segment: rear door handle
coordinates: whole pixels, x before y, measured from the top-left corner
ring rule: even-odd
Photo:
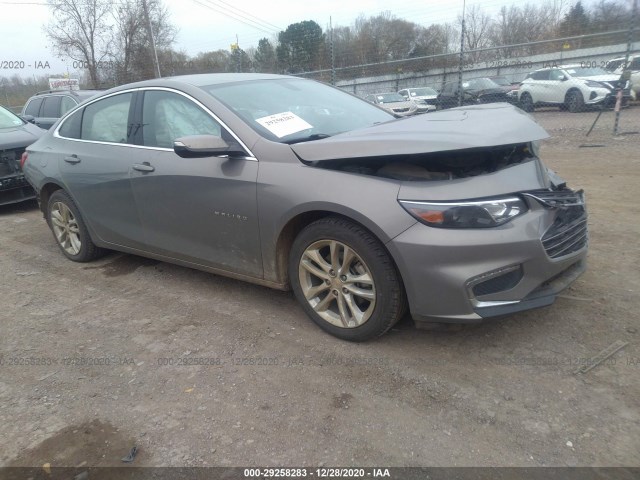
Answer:
[[[72,155],[64,157],[64,161],[71,164],[76,164],[80,162],[82,160],[75,154]]]
[[[156,169],[147,162],[143,162],[142,164],[133,164],[132,168],[135,170],[143,172],[152,172]]]

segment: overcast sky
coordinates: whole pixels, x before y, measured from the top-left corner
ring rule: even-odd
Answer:
[[[330,16],[334,26],[350,25],[359,14],[370,16],[389,10],[396,16],[427,26],[431,24],[455,21],[462,9],[462,0],[451,2],[439,0],[231,0],[163,0],[171,13],[171,19],[179,31],[174,48],[195,56],[198,52],[230,48],[237,35],[240,47],[246,49],[256,45],[261,37],[273,38],[278,30],[284,30],[289,24],[305,20],[314,20],[324,29],[328,28]],[[23,75],[57,74],[75,70],[70,60],[65,62],[54,57],[43,32],[43,26],[49,22],[49,9],[44,0],[0,0],[0,15],[4,40],[0,47],[0,76],[10,76],[16,73]],[[518,0],[491,0],[481,1],[467,0],[467,6],[478,2],[489,13],[497,12],[502,5],[510,5]],[[24,68],[7,68],[6,62],[24,62]],[[229,11],[236,13],[230,16]],[[42,65],[46,68],[35,68]]]

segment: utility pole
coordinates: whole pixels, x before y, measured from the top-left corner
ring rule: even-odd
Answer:
[[[336,81],[335,62],[334,42],[332,22],[332,18],[330,15],[330,42],[331,64],[331,85],[335,85]]]
[[[461,28],[461,37],[460,56],[459,60],[458,81],[458,106],[462,106],[463,102],[462,76],[463,69],[464,53],[465,22],[465,18],[466,0],[463,0],[463,6]]]
[[[632,48],[635,25],[638,8],[638,0],[633,0],[632,13],[630,17],[630,20],[627,46],[624,63],[624,67],[617,90],[615,107],[614,135],[618,135],[618,131],[622,97],[622,89],[627,85],[622,85],[622,82],[629,83],[630,78],[629,63],[629,59]]]
[[[155,69],[157,74],[157,78],[161,78],[161,75],[156,46],[151,23],[148,11],[147,0],[142,0],[143,9],[145,17],[148,34],[150,42],[152,46],[155,62]]]

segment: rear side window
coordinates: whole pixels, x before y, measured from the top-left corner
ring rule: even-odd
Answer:
[[[82,116],[84,110],[79,110],[66,119],[64,121],[58,132],[59,135],[66,138],[79,139],[81,134]]]
[[[32,100],[31,100],[27,106],[24,112],[25,115],[30,115],[35,117],[39,117],[39,113],[40,107],[43,101],[43,98],[36,98]]]
[[[116,143],[126,143],[128,135],[129,111],[133,93],[124,93],[126,94],[115,95],[95,102],[84,108],[84,113],[82,119],[81,134],[80,139]]]
[[[61,116],[73,108],[77,105],[75,101],[71,98],[66,96],[63,96],[61,102],[60,114]]]
[[[61,96],[49,96],[44,99],[41,116],[47,118],[56,118],[60,117],[60,110]]]

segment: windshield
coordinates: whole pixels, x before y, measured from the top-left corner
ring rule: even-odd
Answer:
[[[469,80],[468,84],[463,83],[463,88],[471,90],[482,90],[486,89],[499,88],[499,86],[493,81],[488,78],[479,78],[475,79]]]
[[[494,77],[490,79],[499,85],[504,86],[509,86],[512,84],[505,78],[507,77]]]
[[[437,92],[433,89],[428,87],[423,87],[425,88],[418,88],[412,89],[409,91],[411,97],[418,96],[436,96]]]
[[[383,93],[381,94],[376,94],[375,96],[377,100],[378,103],[382,104],[386,103],[405,102],[406,100],[400,94],[396,93]]]
[[[210,85],[201,88],[226,105],[262,136],[269,139],[285,143],[321,138],[393,120],[394,116],[365,101],[340,90],[318,82],[302,79],[269,79]]]
[[[24,123],[20,118],[3,107],[0,107],[0,128],[7,128],[19,126],[23,125]]]
[[[566,71],[568,73],[572,76],[579,77],[585,77],[607,75],[612,75],[605,70],[601,68],[584,68],[576,67],[574,68],[567,68]]]

